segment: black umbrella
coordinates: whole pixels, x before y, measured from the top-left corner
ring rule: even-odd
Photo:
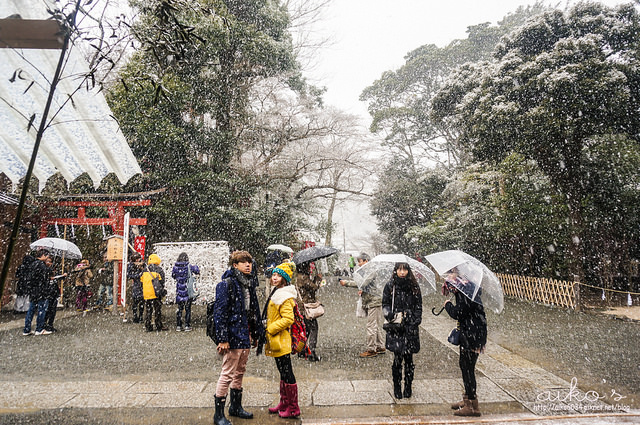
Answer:
[[[314,246],[300,251],[293,256],[292,261],[297,265],[313,261],[327,257],[332,255],[338,252],[338,249],[330,247],[324,246]]]

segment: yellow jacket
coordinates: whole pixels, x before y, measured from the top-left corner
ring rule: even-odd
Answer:
[[[145,272],[141,275],[140,279],[142,283],[143,291],[143,296],[144,300],[149,300],[157,298],[152,282],[153,278],[158,278],[162,281],[162,276],[160,273],[151,271],[147,268],[145,268]],[[159,257],[155,254],[151,254],[148,261],[148,264],[152,264],[159,265],[161,262]]]
[[[265,347],[265,355],[272,357],[280,357],[291,353],[291,341],[290,328],[294,321],[294,309],[297,292],[295,286],[291,285],[287,285],[275,291],[269,302],[267,310],[266,342]]]

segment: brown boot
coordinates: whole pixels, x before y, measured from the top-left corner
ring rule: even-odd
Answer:
[[[451,409],[455,410],[462,409],[460,408],[464,407],[464,401],[468,399],[468,396],[465,394],[463,394],[463,400],[456,403],[451,404]]]
[[[470,400],[468,398],[464,400],[464,406],[458,410],[454,411],[454,415],[459,416],[480,416],[481,414],[478,408],[478,403],[477,399]]]

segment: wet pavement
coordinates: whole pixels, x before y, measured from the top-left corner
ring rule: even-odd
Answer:
[[[529,351],[517,352],[504,346],[509,332],[529,333],[535,318],[512,330],[503,317],[489,317],[490,340],[478,363],[478,395],[483,416],[479,418],[457,418],[452,415],[448,404],[458,401],[462,393],[456,349],[445,340],[455,322],[442,316],[434,317],[428,307],[443,300],[426,298],[421,333],[422,350],[415,358],[417,368],[412,399],[393,399],[390,373],[392,357],[390,353],[367,359],[358,358],[358,353],[364,349],[364,321],[355,317],[355,292],[333,284],[323,289],[321,294],[327,313],[320,320],[319,353],[323,360],[315,364],[295,357],[294,369],[298,382],[302,417],[297,420],[286,420],[269,415],[266,409],[278,399],[278,376],[272,359],[251,355],[244,383],[244,406],[256,415],[253,421],[233,419],[234,424],[290,424],[485,423],[569,423],[576,424],[615,423],[640,423],[638,396],[621,390],[636,383],[610,383],[616,390],[606,392],[572,375],[573,370],[554,374],[554,367],[544,367],[556,352],[550,349],[548,358],[532,358]],[[168,423],[211,424],[213,399],[220,361],[211,342],[204,334],[204,307],[195,307],[193,321],[194,333],[175,332],[174,306],[164,306],[164,316],[170,331],[146,333],[140,324],[123,323],[118,317],[105,312],[93,311],[85,315],[70,311],[59,311],[56,325],[59,331],[52,335],[22,337],[23,315],[0,322],[0,353],[3,359],[0,369],[0,424],[45,423],[143,424]],[[571,313],[543,309],[540,314],[563,316]],[[622,325],[615,321],[604,321],[599,324],[610,329]],[[529,308],[517,302],[506,306],[521,311]],[[632,334],[630,342],[637,348],[637,334]],[[499,329],[491,332],[492,320]],[[631,363],[631,373],[639,366]]]

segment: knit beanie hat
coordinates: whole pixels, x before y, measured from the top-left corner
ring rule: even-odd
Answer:
[[[277,273],[283,277],[288,283],[290,283],[293,276],[293,274],[296,268],[295,263],[291,262],[284,262],[273,269],[273,273]]]

